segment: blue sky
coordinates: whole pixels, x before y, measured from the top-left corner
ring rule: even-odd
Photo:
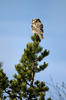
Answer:
[[[45,49],[51,50],[50,51],[50,55],[45,59],[49,64],[47,68],[42,72],[38,75],[36,75],[36,79],[37,78],[41,80],[49,81],[51,76],[54,79],[52,80],[61,81],[66,81],[66,51],[66,30],[66,0],[0,0],[0,61],[4,62],[3,63],[3,66],[4,70],[9,77],[10,78],[12,78],[13,74],[14,74],[15,70],[14,66],[18,63],[23,53],[24,48],[25,48],[27,43],[30,42],[31,42],[30,36],[33,35],[31,31],[31,27],[32,19],[35,18],[40,18],[42,22],[44,25],[44,38],[41,42],[41,46]]]

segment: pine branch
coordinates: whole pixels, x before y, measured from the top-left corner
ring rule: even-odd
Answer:
[[[5,89],[5,94],[6,92],[9,96],[6,97],[11,97],[12,99],[15,98],[19,98],[21,100],[23,99],[19,97],[21,96],[16,96],[18,95],[14,96],[16,95],[12,95],[11,90],[6,91]]]
[[[40,61],[44,58],[49,55],[49,51],[48,51],[45,49],[41,54],[38,58],[37,56],[37,61]]]

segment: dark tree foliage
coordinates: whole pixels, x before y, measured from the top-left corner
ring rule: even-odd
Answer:
[[[43,48],[39,45],[41,41],[38,35],[37,34],[33,34],[35,35],[31,37],[32,41],[32,42],[27,44],[26,48],[24,49],[24,53],[21,58],[20,63],[15,66],[17,73],[18,74],[14,74],[14,79],[13,79],[9,81],[8,82],[8,77],[4,73],[2,69],[0,69],[0,95],[2,100],[2,95],[4,98],[3,93],[4,90],[6,94],[7,92],[6,99],[8,96],[9,100],[45,100],[46,93],[49,89],[48,86],[45,85],[45,82],[38,80],[34,80],[36,74],[44,70],[48,65],[48,63],[44,62],[43,58],[44,59],[47,55],[48,57],[49,51],[45,50],[47,49],[43,50]],[[39,63],[43,60],[43,64]],[[51,100],[49,97],[47,100]]]
[[[4,72],[2,68],[2,63],[0,63],[0,100],[2,99],[3,100],[7,99],[5,98],[7,97],[3,94],[6,92],[6,88],[9,86],[8,82],[8,78]]]

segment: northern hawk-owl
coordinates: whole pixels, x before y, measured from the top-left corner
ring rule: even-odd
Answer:
[[[31,24],[32,33],[39,34],[37,35],[41,38],[39,39],[43,39],[43,24],[42,24],[40,19],[32,19],[32,26]]]

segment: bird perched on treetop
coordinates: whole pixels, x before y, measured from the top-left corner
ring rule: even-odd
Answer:
[[[43,39],[43,24],[42,24],[40,19],[32,19],[32,26],[31,24],[32,33],[39,34],[37,35],[41,38],[39,39]]]

